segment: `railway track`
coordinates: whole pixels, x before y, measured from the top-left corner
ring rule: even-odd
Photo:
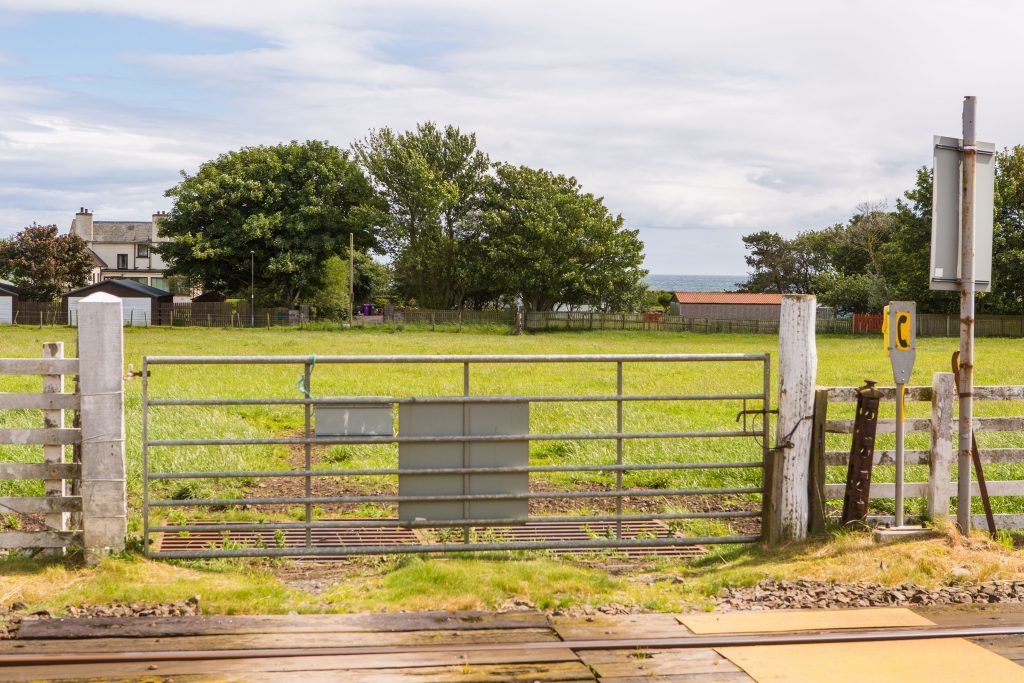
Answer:
[[[385,658],[398,656],[433,653],[514,652],[534,652],[548,650],[569,650],[576,652],[611,650],[669,650],[782,645],[799,645],[896,641],[915,641],[948,638],[974,639],[1007,636],[1024,636],[1024,626],[969,627],[901,628],[845,630],[809,633],[768,633],[647,638],[626,638],[522,642],[375,646],[233,649],[189,651],[182,650],[105,652],[60,654],[0,654],[0,678],[3,668],[124,663],[179,662],[205,660],[223,660],[349,656],[363,655]]]

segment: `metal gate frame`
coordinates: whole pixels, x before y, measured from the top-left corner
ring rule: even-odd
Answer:
[[[751,468],[765,470],[764,462],[769,449],[771,354],[759,354],[408,355],[347,356],[145,356],[142,364],[143,546],[147,557],[178,559],[225,557],[327,557],[408,553],[526,550],[620,549],[758,542],[761,535],[675,536],[664,538],[623,538],[622,523],[657,520],[722,519],[764,516],[765,486],[760,487],[696,489],[623,489],[624,471]],[[615,471],[616,490],[413,496],[392,495],[312,497],[313,477],[400,475],[400,469],[314,469],[311,457],[313,445],[429,443],[521,441],[568,441],[615,440],[616,464],[416,469],[415,475],[430,475]],[[527,403],[607,402],[616,404],[616,432],[549,433],[482,436],[366,436],[316,437],[312,431],[312,413],[316,405],[442,403]],[[616,537],[561,541],[471,542],[470,528],[497,528],[524,524],[522,519],[465,519],[448,521],[387,519],[315,520],[312,513],[315,504],[424,502],[527,499],[595,498],[616,499],[615,514],[531,516],[527,521],[615,523]],[[305,397],[301,398],[203,399],[150,399],[149,390],[150,366],[227,365],[302,365]],[[304,436],[251,439],[149,439],[150,408],[178,406],[249,406],[254,405],[295,405],[304,407]],[[312,398],[310,392],[312,366],[328,364],[462,364],[464,393],[460,396],[383,397],[377,396]],[[473,396],[470,392],[471,365],[526,363],[612,363],[616,370],[616,394],[606,395],[512,395]],[[623,365],[627,363],[738,363],[761,363],[763,384],[754,392],[729,394],[623,394]],[[305,469],[277,471],[150,472],[150,447],[302,445],[305,451]],[[633,401],[740,401],[743,429],[705,432],[623,432],[623,403]],[[762,448],[760,461],[623,463],[623,443],[629,439],[752,438]],[[300,477],[305,480],[305,497],[218,499],[150,500],[150,480],[177,479],[255,478]],[[159,507],[234,506],[242,505],[305,505],[305,520],[298,522],[172,524],[150,525],[150,509]],[[271,531],[305,530],[305,545],[297,547],[216,548],[184,551],[158,551],[150,548],[151,534],[202,531]],[[406,529],[463,528],[463,543],[376,544],[353,546],[314,546],[310,537],[315,529],[395,528]],[[639,514],[622,514],[623,498],[717,495],[761,494],[762,510]],[[746,415],[760,416],[760,425],[747,425]],[[759,407],[748,409],[748,401],[761,402]]]

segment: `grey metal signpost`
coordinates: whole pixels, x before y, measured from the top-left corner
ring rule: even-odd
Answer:
[[[963,105],[963,140],[935,137],[930,288],[937,290],[960,290],[960,356],[959,437],[957,504],[957,522],[963,534],[970,532],[971,443],[972,439],[975,291],[989,291],[991,278],[993,206],[994,198],[994,144],[977,142],[975,130],[976,97],[966,96]]]
[[[916,323],[915,319],[916,307],[915,302],[898,301],[890,303],[886,309],[885,322],[886,328],[885,332],[886,348],[893,371],[894,382],[896,386],[895,463],[895,528],[903,528],[905,523],[904,504],[904,389],[910,378],[916,356]]]

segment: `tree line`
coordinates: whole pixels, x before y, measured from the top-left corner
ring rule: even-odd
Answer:
[[[802,232],[788,239],[768,229],[743,236],[750,275],[742,290],[753,292],[816,293],[819,302],[843,312],[878,312],[891,300],[915,300],[920,312],[955,313],[959,305],[958,292],[929,291],[930,246],[933,178],[931,170],[923,167],[916,172],[916,182],[891,208],[883,203],[863,203],[847,222]],[[976,310],[980,313],[1024,315],[1024,146],[1015,146],[996,153],[993,237],[992,292],[979,295]]]
[[[625,229],[623,216],[610,213],[602,198],[586,192],[575,178],[525,166],[493,161],[477,145],[475,134],[428,122],[400,134],[388,128],[372,131],[345,151],[322,140],[243,148],[204,163],[194,175],[182,172],[182,181],[165,192],[175,203],[158,229],[170,241],[155,248],[171,264],[168,272],[204,289],[235,293],[249,291],[251,258],[255,265],[255,296],[265,304],[286,305],[310,301],[327,311],[337,309],[347,300],[348,234],[353,234],[357,253],[356,275],[366,294],[387,286],[398,299],[429,308],[483,307],[521,303],[530,310],[587,305],[608,311],[639,308],[644,296],[643,245],[636,230]],[[367,255],[373,253],[389,262],[386,268]]]

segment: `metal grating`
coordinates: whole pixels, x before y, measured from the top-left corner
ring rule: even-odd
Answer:
[[[162,533],[154,538],[154,550],[158,552],[221,550],[227,547],[258,548],[300,548],[306,545],[306,529],[287,529],[278,531],[271,530],[193,531],[185,535]],[[505,527],[490,527],[477,531],[488,534],[490,541],[509,542],[580,541],[616,538],[616,522],[549,522],[534,520],[521,525]],[[430,530],[416,530],[390,526],[375,527],[311,529],[310,542],[313,547],[328,548],[429,544],[432,540]],[[623,539],[650,538],[686,538],[658,520],[622,521],[621,534]],[[612,552],[631,557],[654,555],[665,557],[700,557],[707,550],[698,544],[641,548],[620,548]],[[561,554],[593,553],[597,549],[584,547],[552,551]],[[324,521],[373,522],[369,519],[346,518],[342,520],[320,520]],[[193,522],[198,527],[205,522]]]
[[[487,529],[497,539],[504,541],[529,542],[542,541],[582,541],[616,538],[618,524],[614,522],[600,521],[586,523],[574,522],[546,522],[537,520],[518,526]],[[672,530],[659,520],[621,521],[621,538],[626,539],[649,538],[675,538],[684,539],[685,535]],[[615,553],[632,557],[650,555],[677,557],[699,557],[706,553],[706,549],[698,544],[641,548],[634,547],[614,549]],[[584,547],[555,551],[567,554],[593,553],[596,549]]]

